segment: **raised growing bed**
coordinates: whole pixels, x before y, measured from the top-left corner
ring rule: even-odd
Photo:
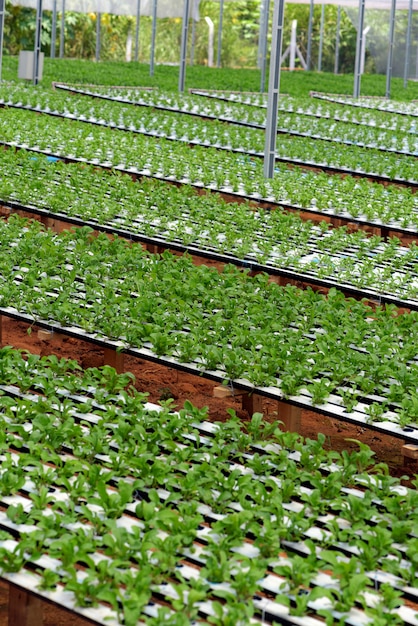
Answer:
[[[38,162],[35,169],[33,158],[5,153],[3,161],[3,178],[0,184],[0,203],[12,210],[38,215],[52,224],[54,220],[91,228],[143,243],[149,248],[156,246],[190,254],[222,263],[232,263],[255,272],[263,271],[282,279],[283,285],[290,281],[328,288],[337,287],[349,295],[413,309],[418,308],[418,277],[415,248],[407,249],[394,240],[385,243],[376,238],[368,238],[360,232],[350,234],[343,230],[316,226],[280,211],[256,211],[254,205],[228,204],[213,196],[201,197],[184,188],[166,187],[161,181],[146,185],[133,184],[130,178],[101,176],[93,169],[55,166],[48,161]],[[13,199],[5,199],[2,193],[2,185]],[[58,210],[49,208],[49,199]],[[32,204],[21,204],[26,197]]]
[[[10,120],[10,124],[18,124],[26,137],[7,132],[11,139],[14,135],[18,141],[2,141],[3,145],[29,148],[33,151],[75,161],[88,162],[108,168],[113,168],[135,175],[149,175],[176,183],[191,184],[198,188],[219,191],[231,198],[257,200],[272,206],[278,203],[289,210],[303,211],[310,215],[383,227],[382,235],[386,236],[391,229],[410,230],[416,208],[415,196],[408,190],[399,189],[392,186],[385,188],[348,177],[343,180],[297,169],[277,168],[274,179],[267,181],[263,178],[259,162],[241,159],[237,160],[227,153],[208,148],[203,151],[197,146],[192,150],[185,146],[177,146],[173,150],[173,143],[126,134],[113,136],[112,131],[102,128],[93,135],[80,125],[69,126],[60,124],[58,120],[53,125],[45,122],[44,118],[37,118],[33,124],[26,117],[19,114],[17,119]],[[46,132],[50,133],[48,139],[38,137]],[[109,153],[109,142],[114,149]],[[302,176],[304,184],[299,184]]]
[[[394,102],[391,100],[386,98],[372,97],[365,97],[355,98],[347,95],[327,94],[316,92],[311,92],[312,97],[324,100],[328,102],[334,102],[342,105],[375,110],[401,116],[418,117],[417,102]]]
[[[278,623],[295,626],[320,626],[324,620],[350,625],[373,625],[382,615],[392,623],[416,626],[417,594],[414,561],[416,491],[404,487],[385,473],[385,467],[373,465],[370,449],[362,445],[354,454],[325,452],[322,439],[304,441],[296,435],[284,433],[255,416],[244,433],[238,420],[216,425],[206,422],[206,412],[189,405],[178,413],[145,402],[145,397],[127,386],[130,377],[119,377],[109,368],[89,370],[81,374],[72,362],[38,358],[6,349],[1,352],[4,375],[0,404],[2,476],[0,495],[0,575],[29,594],[35,594],[88,618],[93,624],[158,625],[163,621],[181,625],[211,623],[216,626]]]
[[[269,283],[263,274],[250,278],[231,266],[222,272],[202,266],[196,268],[188,257],[175,258],[166,253],[160,258],[146,255],[141,248],[119,240],[110,241],[105,235],[91,238],[86,228],[58,236],[42,231],[39,224],[13,219],[2,227],[2,240],[8,252],[2,260],[1,313],[6,316],[153,361],[222,383],[230,383],[237,389],[308,408],[412,441],[416,439],[415,412],[416,394],[415,313],[398,317],[396,309],[370,308],[363,303],[345,299],[341,293],[331,290],[327,298],[315,293]]]
[[[361,141],[354,145],[355,140],[333,139],[333,132],[323,137],[318,133],[314,135],[304,132],[281,129],[282,136],[276,147],[276,161],[284,163],[293,163],[305,167],[316,167],[329,173],[350,174],[373,179],[382,182],[389,181],[414,187],[418,184],[414,177],[416,148],[415,142],[413,152],[399,149],[392,144],[393,139],[390,135],[389,146],[380,146],[375,140],[374,145]],[[62,117],[113,129],[142,134],[147,136],[163,138],[170,141],[179,141],[191,146],[212,147],[234,153],[247,155],[253,158],[263,158],[264,154],[263,148],[264,142],[262,133],[255,128],[235,129],[219,125],[214,129],[214,123],[206,126],[203,122],[199,125],[168,119],[141,121],[137,118],[129,117],[129,112],[118,111],[119,116],[117,121],[111,121],[112,113],[97,106],[96,117],[91,115],[91,108],[86,107],[90,112],[85,115],[80,113],[76,107],[83,109],[83,104],[70,103],[70,111],[64,112],[63,108],[68,109],[68,104],[61,103],[61,112],[39,104],[35,106],[18,104],[8,101],[5,106],[22,108],[57,117]],[[410,140],[410,134],[404,134],[397,144]],[[381,150],[387,155],[382,163]],[[74,112],[71,112],[71,104],[74,104]],[[378,138],[383,131],[377,131]]]

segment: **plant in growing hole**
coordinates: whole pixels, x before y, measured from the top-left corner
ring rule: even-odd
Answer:
[[[180,559],[179,553],[181,549],[181,538],[178,536],[166,536],[162,535],[155,538],[154,549],[150,560],[155,567],[154,581],[157,583],[161,582],[165,579],[167,575],[172,576]]]
[[[57,584],[60,580],[60,575],[53,571],[48,569],[45,569],[37,572],[41,574],[41,581],[38,587],[42,590],[48,591],[56,589]]]
[[[16,505],[10,504],[7,509],[6,514],[8,519],[9,519],[16,524],[26,524],[29,517],[29,512],[26,511],[21,503],[17,503]]]
[[[331,380],[325,377],[324,377],[312,383],[307,385],[307,390],[311,393],[312,397],[312,404],[317,405],[323,404],[330,394],[334,386]]]
[[[279,564],[274,566],[273,571],[286,579],[280,586],[286,593],[297,594],[302,590],[306,590],[310,586],[312,578],[317,574],[318,568],[318,560],[316,556],[315,551],[311,549],[310,555],[303,557],[296,554],[290,558],[282,559],[281,557]]]
[[[176,612],[184,615],[188,620],[193,620],[198,617],[199,609],[199,605],[198,603],[204,600],[209,590],[209,584],[199,578],[197,579],[191,579],[188,581],[183,581],[178,584],[170,583],[170,587],[174,589],[178,599],[172,599],[172,596],[167,596],[167,600],[169,601]],[[164,585],[162,585],[163,589],[164,591]]]
[[[25,556],[21,552],[19,548],[19,544],[17,544],[13,551],[0,546],[0,572],[10,573],[11,572],[19,572],[25,564],[26,560]]]
[[[279,424],[278,422],[271,423],[267,421],[262,413],[255,412],[252,416],[250,422],[246,424],[246,429],[248,433],[254,441],[263,441],[271,438],[271,437],[277,428]]]
[[[366,602],[363,594],[367,591],[367,587],[371,586],[371,581],[365,573],[363,568],[356,557],[346,558],[331,550],[323,550],[320,554],[319,567],[325,567],[332,566],[332,577],[338,579],[339,588],[332,591],[336,597],[336,601],[334,606],[334,610],[339,611],[349,611],[357,602],[365,606]]]
[[[302,617],[309,611],[309,604],[321,598],[325,597],[331,600],[333,597],[332,590],[320,587],[315,587],[310,590],[304,589],[300,589],[298,593],[294,598],[295,606],[290,608],[290,615]]]
[[[242,562],[238,570],[234,575],[230,583],[232,588],[235,593],[236,597],[239,602],[250,602],[254,595],[259,591],[262,579],[265,575],[267,567],[267,561],[260,559],[248,559]]]
[[[162,607],[158,609],[157,615],[149,618],[145,617],[145,623],[150,626],[190,626],[191,623],[190,620],[184,613],[180,612],[173,613],[173,611],[167,607]]]
[[[376,568],[380,560],[389,554],[394,555],[399,559],[401,558],[401,553],[393,547],[393,539],[391,531],[378,525],[369,529],[364,529],[361,536],[356,543],[359,553],[359,559],[363,564],[366,570],[370,571]]]
[[[379,589],[379,601],[372,606],[366,606],[364,610],[366,615],[372,619],[373,626],[385,626],[389,623],[394,626],[404,624],[404,619],[395,611],[401,606],[402,592],[394,588],[388,583],[383,583]]]
[[[211,542],[205,550],[205,564],[201,571],[203,577],[211,583],[216,583],[227,582],[231,580],[231,570],[233,566],[230,557],[230,546],[227,545],[217,550],[211,548],[216,546]]]
[[[254,604],[251,602],[235,602],[230,598],[227,603],[222,604],[218,602],[212,602],[211,606],[215,614],[208,617],[208,622],[216,626],[248,626],[254,614]]]

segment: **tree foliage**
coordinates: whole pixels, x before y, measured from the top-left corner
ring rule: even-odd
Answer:
[[[256,67],[258,63],[258,51],[260,20],[260,0],[247,0],[224,3],[222,42],[220,62],[222,67]],[[127,59],[127,50],[132,50],[130,57],[134,58],[136,22],[134,17],[101,14],[101,59],[119,61]],[[65,56],[72,58],[94,59],[96,47],[96,14],[65,12]],[[21,50],[33,48],[36,22],[35,10],[17,6],[7,6],[4,37],[5,53],[15,55]],[[387,44],[389,30],[388,11],[366,11],[367,22],[371,27],[368,37],[368,50],[366,60],[366,71],[386,72]],[[158,19],[155,56],[156,63],[178,64],[182,25],[181,18]],[[354,70],[356,39],[355,14],[341,9],[338,60],[338,72],[351,74]],[[297,41],[300,51],[306,60],[308,40],[309,4],[285,4],[283,51],[290,44],[292,20],[297,20]],[[338,9],[336,5],[326,5],[322,45],[322,71],[334,71],[336,52],[336,29]],[[192,64],[208,65],[208,25],[202,18],[197,24],[191,24],[189,38],[189,59]],[[397,11],[394,63],[394,74],[402,75],[404,63],[407,11]],[[148,62],[151,52],[152,18],[141,16],[139,39],[139,61]],[[220,3],[212,0],[201,0],[200,16],[211,18],[215,27],[214,50],[215,64],[217,59],[218,33],[220,18]],[[321,6],[315,6],[313,18],[312,54],[312,68],[317,69],[320,40]],[[52,14],[49,10],[43,13],[42,48],[48,57],[51,48]],[[61,19],[59,14],[57,28],[57,51],[59,46]],[[418,28],[418,16],[414,16],[413,42]],[[274,6],[271,2],[270,25]],[[411,59],[415,57],[415,50],[411,50]]]

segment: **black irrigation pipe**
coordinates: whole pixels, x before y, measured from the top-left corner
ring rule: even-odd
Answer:
[[[14,143],[0,140],[0,146],[17,150],[23,150],[55,158],[66,163],[74,163],[96,167],[108,171],[116,171],[128,175],[132,178],[139,179],[144,177],[159,180],[179,186],[185,184],[196,189],[219,194],[234,201],[248,201],[266,210],[273,210],[278,207],[297,213],[308,213],[323,218],[329,218],[363,227],[379,228],[381,232],[381,237],[385,240],[389,239],[391,233],[418,237],[418,230],[414,228],[409,228],[394,224],[385,223],[378,219],[370,220],[355,217],[345,213],[336,213],[330,209],[316,209],[268,199],[255,194],[242,194],[228,188],[217,188],[199,183],[176,179],[172,176],[163,176],[156,174],[151,174],[146,171],[132,167],[127,169],[102,163],[97,159],[91,160],[81,157],[72,157],[33,147],[24,147]]]
[[[350,296],[360,300],[366,298],[370,301],[380,305],[389,304],[408,309],[418,311],[418,300],[411,300],[386,293],[381,293],[372,289],[361,288],[329,278],[319,278],[312,272],[304,272],[257,262],[249,257],[241,259],[231,254],[218,252],[195,245],[187,245],[164,237],[143,235],[123,228],[101,223],[95,219],[84,219],[62,213],[56,213],[48,209],[44,209],[30,205],[23,205],[14,201],[0,199],[0,205],[15,211],[22,211],[48,218],[58,220],[81,227],[86,226],[90,227],[94,230],[121,237],[125,239],[147,245],[154,245],[178,252],[185,253],[224,264],[232,264],[241,268],[247,269],[251,272],[262,272],[274,276],[282,277],[294,281],[327,289],[335,288],[343,292],[346,297]],[[321,253],[314,250],[313,253]]]
[[[221,370],[205,370],[196,363],[183,363],[170,356],[158,356],[150,349],[145,347],[135,348],[126,345],[121,341],[100,337],[93,333],[87,332],[76,326],[63,326],[58,322],[50,320],[46,321],[37,319],[30,315],[19,311],[13,307],[0,307],[0,314],[15,320],[53,332],[66,335],[82,341],[86,341],[104,349],[116,350],[124,354],[149,361],[159,365],[170,367],[184,373],[199,376],[210,381],[230,386],[233,390],[251,394],[255,394],[278,401],[283,401],[290,405],[322,415],[376,431],[381,434],[388,435],[413,443],[418,444],[418,427],[411,425],[402,427],[391,421],[371,421],[367,414],[356,413],[348,413],[341,405],[331,402],[321,405],[313,405],[311,399],[305,395],[292,396],[286,399],[279,387],[259,387],[243,379],[231,380]]]
[[[258,130],[265,131],[265,125],[237,120],[234,118],[195,112],[167,106],[125,100],[121,98],[92,93],[81,90],[74,90],[64,87],[70,91],[119,103],[146,107],[167,112],[190,115],[205,120],[217,121]],[[330,143],[347,145],[367,149],[372,149],[387,153],[418,158],[418,154],[379,146],[374,146],[363,143],[358,143],[348,140],[337,140],[330,137],[324,137],[306,132],[296,131],[284,128],[279,128],[276,134],[293,136],[310,139],[319,140]],[[395,183],[410,186],[418,186],[418,181],[413,181],[406,179],[392,179],[383,175],[373,174],[342,167],[335,167],[290,159],[276,156],[276,161],[289,162],[295,162],[301,165],[305,164],[309,167],[314,166],[333,173],[347,173],[380,181],[391,181]],[[110,127],[148,135],[157,136],[167,139],[182,141],[181,139],[172,137],[162,134],[129,129],[120,125],[112,125]],[[5,103],[0,105],[21,108],[64,117],[68,119],[70,116],[45,111],[27,106],[18,106],[14,104]],[[208,145],[200,142],[187,140],[186,143],[208,147],[214,147],[232,152],[242,153],[242,150],[226,148],[221,146]],[[248,151],[247,154],[263,159],[265,154],[254,151]],[[74,115],[71,119],[93,123],[97,123],[90,120],[81,120]],[[106,123],[98,123],[98,125],[109,127]],[[320,114],[311,116],[321,118]],[[351,123],[344,120],[337,120],[344,122]]]

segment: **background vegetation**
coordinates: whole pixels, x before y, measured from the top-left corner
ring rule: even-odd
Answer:
[[[256,68],[258,59],[259,16],[260,0],[242,0],[235,2],[227,2],[224,6],[224,22],[221,63],[223,67]],[[91,59],[95,57],[96,32],[96,13],[86,14],[67,12],[65,22],[65,57]],[[135,17],[102,14],[101,41],[101,60],[121,61],[126,59],[128,42],[135,38]],[[4,47],[7,54],[16,55],[20,50],[33,48],[35,27],[35,10],[6,4]],[[385,72],[388,46],[389,11],[370,11],[366,11],[366,22],[372,28],[367,36],[368,50],[366,64],[366,72]],[[156,48],[156,63],[178,63],[181,29],[181,18],[158,20]],[[348,13],[344,9],[341,13],[339,58],[339,73],[353,73],[356,38],[356,10]],[[285,19],[284,48],[289,44],[292,19],[298,22],[298,45],[306,59],[309,4],[286,4]],[[321,70],[334,71],[336,40],[337,6],[326,5]],[[394,75],[403,76],[407,19],[407,11],[397,11],[395,40]],[[192,64],[205,65],[208,61],[208,30],[206,22],[202,18],[197,25]],[[139,61],[149,62],[152,20],[148,17],[141,17]],[[313,69],[317,69],[320,38],[321,6],[316,6],[314,10],[312,52]],[[49,56],[51,47],[52,13],[45,10],[43,23],[42,44],[45,55]],[[410,64],[410,75],[415,76],[417,69],[418,15],[414,15]],[[201,16],[209,16],[214,21],[216,30],[219,22],[219,2],[201,0]],[[56,49],[59,50],[60,18],[58,22]],[[215,36],[215,61],[217,40]]]
[[[51,82],[80,83],[110,85],[127,85],[147,87],[162,87],[167,90],[178,91],[179,67],[164,65],[156,65],[154,76],[150,76],[149,64],[143,63],[128,63],[120,61],[105,61],[98,63],[87,60],[65,59],[54,59],[46,58],[41,86],[50,86]],[[255,69],[210,68],[196,65],[187,67],[186,76],[186,89],[192,88],[205,89],[210,88],[237,91],[260,91],[260,71]],[[354,78],[352,74],[337,75],[323,72],[291,72],[283,71],[281,75],[281,93],[297,96],[308,96],[310,91],[318,91],[330,93],[353,94]],[[385,96],[386,79],[385,75],[365,74],[361,81],[361,94],[369,96]],[[391,98],[398,100],[418,100],[418,82],[408,81],[407,87],[403,88],[403,79],[393,77],[391,85]],[[4,57],[2,75],[4,80],[16,80],[18,71],[18,57]]]

